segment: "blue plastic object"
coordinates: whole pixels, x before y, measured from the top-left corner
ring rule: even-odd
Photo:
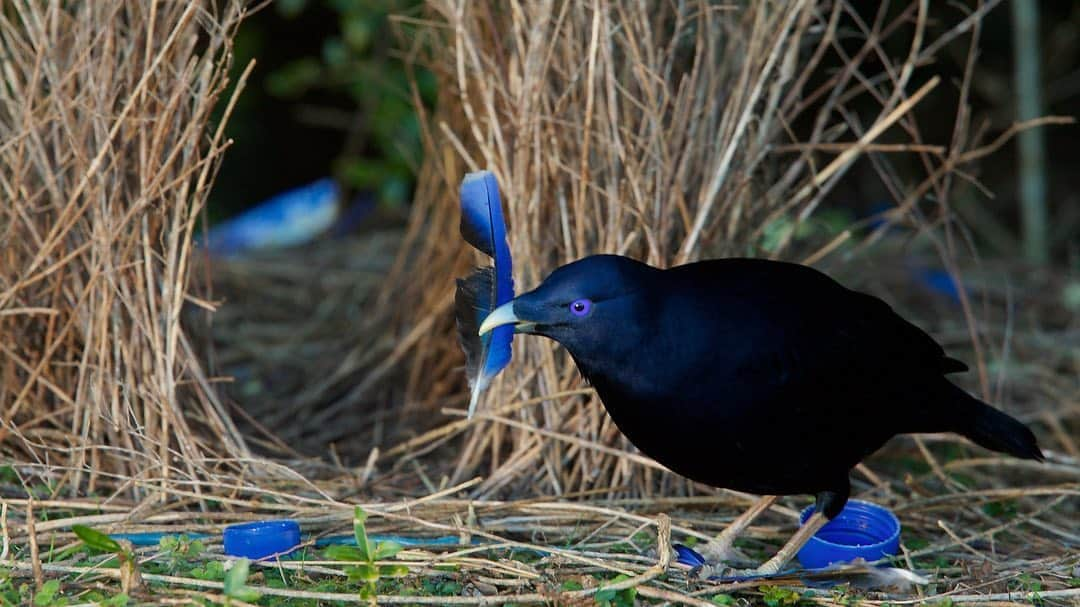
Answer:
[[[333,225],[339,214],[340,190],[331,178],[324,178],[309,184],[283,192],[228,220],[213,227],[208,231],[206,247],[213,254],[231,256],[255,249],[282,247],[305,243],[324,232]]]
[[[164,537],[182,535],[191,540],[212,540],[216,537],[212,534],[200,533],[193,533],[161,532],[152,532],[114,533],[108,535],[115,540],[127,540],[137,547],[158,546]],[[368,538],[374,542],[390,541],[408,547],[415,546],[420,547],[453,546],[460,545],[460,536],[420,537],[372,534]],[[318,548],[333,545],[356,545],[355,535],[345,535],[325,536],[314,540],[314,546]],[[483,544],[480,539],[473,538],[472,544],[477,545]]]
[[[514,299],[511,256],[506,237],[506,230],[497,180],[491,171],[479,171],[465,175],[460,188],[461,219],[460,231],[465,241],[493,259],[495,268],[482,270],[466,280],[466,297],[476,299],[468,303],[477,317],[476,326],[495,308]],[[511,346],[514,330],[512,325],[503,325],[480,337],[477,344],[471,335],[462,335],[468,358],[477,357],[476,366],[469,361],[471,392],[469,410],[470,416],[475,409],[479,395],[487,386],[493,377],[510,362],[512,353]],[[470,322],[466,325],[471,329],[474,323]]]
[[[959,304],[961,301],[960,293],[962,289],[966,292],[966,288],[962,285],[950,274],[946,270],[933,268],[921,268],[912,270],[916,278],[924,288],[931,292],[945,297],[954,303]]]
[[[900,522],[890,510],[872,503],[858,500],[849,500],[839,515],[830,521],[810,539],[798,553],[797,557],[802,566],[809,569],[823,568],[833,564],[849,562],[857,558],[862,558],[869,562],[896,555],[899,550]],[[805,524],[815,509],[811,506],[802,511],[800,522]]]
[[[291,520],[268,520],[232,525],[225,528],[223,536],[224,551],[228,556],[243,557],[255,560],[263,559],[271,556],[287,554],[299,546],[301,537],[299,524]]]

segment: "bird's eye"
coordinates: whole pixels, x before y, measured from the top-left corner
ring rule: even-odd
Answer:
[[[571,311],[575,316],[584,317],[591,311],[592,303],[589,299],[577,299],[569,305]]]

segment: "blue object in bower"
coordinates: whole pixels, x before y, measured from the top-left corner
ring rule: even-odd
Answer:
[[[849,500],[839,515],[832,519],[809,540],[796,555],[804,568],[813,569],[826,567],[833,564],[850,562],[860,557],[869,562],[896,555],[899,551],[900,522],[890,510],[876,504],[859,500]],[[805,523],[813,513],[815,507],[811,506],[801,512],[800,523]]]
[[[332,178],[323,178],[309,184],[283,192],[232,218],[213,227],[208,231],[206,247],[211,253],[219,255],[236,255],[249,250],[290,246],[305,243],[330,228],[338,217],[340,190]]]
[[[967,291],[967,289],[961,284],[947,271],[943,269],[931,268],[918,268],[912,270],[920,284],[929,291],[945,297],[954,303],[959,304],[961,300],[960,294],[961,290]]]
[[[224,552],[227,556],[244,557],[254,560],[259,560],[274,556],[284,555],[294,550],[299,546],[301,537],[299,523],[291,520],[268,520],[232,525],[225,528],[223,535]]]

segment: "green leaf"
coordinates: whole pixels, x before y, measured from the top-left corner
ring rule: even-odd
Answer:
[[[375,599],[377,595],[377,591],[373,585],[366,585],[360,589],[359,595],[361,599],[370,601]]]
[[[236,593],[243,589],[249,574],[250,560],[243,558],[234,563],[232,567],[227,572],[224,579],[224,594],[229,597],[236,598]]]
[[[202,554],[205,550],[205,543],[201,540],[194,540],[190,545],[187,551],[187,555],[190,557],[196,557]]]
[[[717,605],[731,605],[735,604],[735,599],[732,595],[726,594],[719,594],[714,596],[709,600],[713,603]]]
[[[178,536],[172,535],[163,535],[159,541],[159,548],[163,551],[174,551],[179,545],[180,541]]]
[[[106,552],[117,553],[124,552],[119,543],[104,533],[83,525],[72,525],[72,530],[79,539],[90,548]]]
[[[763,593],[763,602],[770,607],[784,607],[796,605],[801,598],[801,594],[791,589],[775,586],[764,585],[759,587],[759,591]]]
[[[204,580],[222,580],[225,576],[224,567],[221,561],[208,561],[203,567],[197,567],[190,572],[193,577]]]
[[[388,565],[379,567],[379,577],[402,577],[408,575],[410,569],[405,565]]]
[[[367,517],[366,513],[361,507],[357,506],[354,510],[354,534],[357,546],[363,556],[361,560],[371,562],[375,560],[374,555],[374,548],[371,544],[366,532],[365,523]]]
[[[600,602],[609,603],[615,598],[616,594],[616,590],[607,589],[603,589],[594,594],[594,596],[596,601]]]
[[[121,593],[105,600],[101,603],[103,607],[126,607],[130,599],[127,594]]]
[[[347,572],[348,576],[351,581],[362,581],[366,582],[373,581],[378,581],[380,573],[378,568],[370,564],[362,564],[348,569]]]
[[[392,541],[383,541],[378,543],[375,552],[375,560],[384,560],[392,558],[400,552],[404,547],[399,543]]]
[[[332,545],[326,548],[325,553],[326,558],[330,560],[345,561],[367,561],[366,555],[356,546],[342,545]]]
[[[234,594],[229,596],[230,598],[249,603],[256,601],[262,596],[261,593],[253,588],[245,586],[234,592]]]
[[[51,605],[59,592],[60,588],[60,581],[55,579],[50,579],[42,584],[41,588],[35,595],[33,600],[34,606],[43,607]]]

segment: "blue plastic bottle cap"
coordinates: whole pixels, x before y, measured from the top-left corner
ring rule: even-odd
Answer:
[[[271,520],[231,525],[225,528],[223,536],[224,551],[228,556],[242,557],[257,560],[271,556],[285,554],[295,549],[300,543],[300,528],[297,522],[290,520]]]
[[[839,515],[830,521],[811,538],[797,554],[798,561],[806,568],[813,569],[826,567],[832,564],[849,562],[860,557],[871,562],[886,557],[895,555],[899,552],[900,522],[890,510],[872,503],[858,500],[849,500]],[[813,505],[801,511],[801,523],[805,523],[813,513]]]

